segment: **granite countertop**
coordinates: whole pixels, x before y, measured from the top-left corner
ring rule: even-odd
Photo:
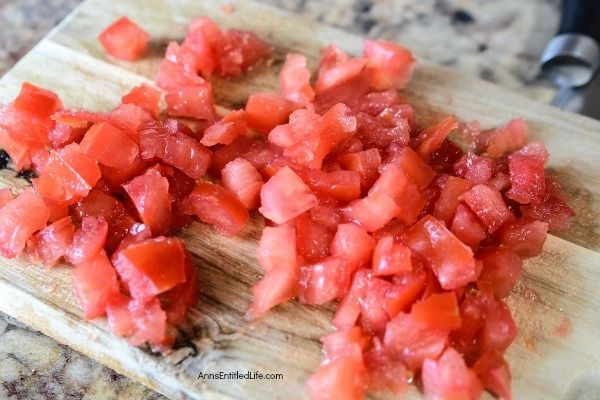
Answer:
[[[552,88],[535,80],[537,60],[546,43],[555,31],[558,23],[559,0],[336,0],[335,6],[319,0],[261,0],[304,15],[315,20],[372,37],[386,38],[405,44],[421,57],[448,67],[468,73],[513,89],[527,96],[543,101],[549,101],[555,92]],[[162,396],[128,379],[42,334],[0,313],[0,398],[29,399],[72,399],[87,398],[158,399]],[[80,0],[3,0],[0,5],[0,75],[5,72],[74,7]]]

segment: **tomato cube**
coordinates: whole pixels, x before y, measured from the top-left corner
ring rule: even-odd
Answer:
[[[484,184],[492,177],[493,163],[493,159],[483,156],[478,156],[471,152],[469,152],[461,158],[458,162],[454,164],[453,168],[456,175],[474,184]]]
[[[453,117],[449,116],[444,119],[439,123],[420,132],[415,139],[417,144],[416,149],[417,154],[425,161],[429,161],[434,153],[440,148],[447,137],[452,131],[458,128],[458,123]]]
[[[350,275],[346,263],[348,262],[341,257],[334,256],[330,256],[314,264],[301,267],[300,271],[299,288],[299,300],[305,304],[324,304],[343,295],[347,289],[350,279]]]
[[[423,268],[419,266],[408,272],[399,273],[393,277],[393,285],[388,291],[386,295],[386,302],[385,307],[390,318],[393,318],[401,312],[406,312],[418,297],[422,294],[426,287],[428,278],[428,274]]]
[[[410,79],[415,65],[415,60],[409,50],[388,41],[382,40],[365,40],[363,46],[363,54],[367,61],[367,68],[372,69],[373,78],[372,85],[375,90],[384,90],[392,88],[396,89],[400,89],[404,88]]]
[[[369,149],[369,150],[346,154],[337,157],[336,160],[343,169],[357,172],[361,179],[361,189],[366,192],[378,178],[379,174],[378,170],[381,164],[381,157],[377,149]]]
[[[452,348],[448,348],[437,361],[430,358],[424,361],[422,375],[424,392],[428,399],[455,399],[474,400],[479,399],[483,392],[483,386],[473,371],[467,367],[462,357],[457,351]]]
[[[254,209],[258,204],[261,188],[264,183],[260,174],[250,162],[242,158],[236,158],[225,166],[221,172],[223,186],[233,192],[240,201],[247,209]]]
[[[159,111],[159,104],[161,96],[161,92],[148,84],[143,83],[140,85],[135,87],[127,94],[121,98],[122,103],[127,104],[134,104],[150,112],[154,118],[158,117]]]
[[[450,229],[453,234],[463,242],[475,250],[479,247],[481,241],[483,241],[486,237],[486,232],[485,228],[477,217],[469,208],[462,204],[458,204],[456,211],[450,225]]]
[[[490,157],[498,158],[508,153],[519,149],[527,143],[528,131],[526,124],[522,119],[519,118],[509,121],[506,125],[481,134],[481,137],[485,151]]]
[[[224,32],[220,39],[213,45],[213,50],[218,61],[217,68],[219,75],[226,77],[230,76],[232,77],[239,76],[244,72],[249,70],[256,66],[260,61],[270,57],[272,52],[271,47],[267,44],[253,32],[231,29]]]
[[[220,120],[209,126],[205,131],[200,143],[206,146],[213,146],[217,144],[230,144],[247,132],[247,126],[245,116],[245,112],[242,110],[234,110],[227,114]]]
[[[505,223],[515,217],[506,205],[500,193],[485,185],[477,185],[462,195],[462,199],[484,224],[490,234],[495,232]]]
[[[458,304],[456,296],[453,292],[443,292],[445,293],[434,294],[421,301],[416,303],[412,306],[411,313],[414,320],[432,327],[443,329],[452,330],[459,328],[461,323]]]
[[[170,230],[171,222],[171,207],[172,199],[169,193],[169,184],[167,179],[155,171],[150,170],[144,174],[137,176],[122,187],[133,202],[141,219],[150,229],[153,235],[161,235],[166,233]]]
[[[522,218],[504,226],[499,232],[499,236],[502,243],[523,258],[534,257],[541,253],[549,226],[548,222],[537,221],[526,218]]]
[[[93,125],[86,133],[80,144],[82,152],[96,160],[101,164],[119,169],[126,168],[132,164],[137,156],[138,152],[138,146],[125,132],[107,123],[102,122]]]
[[[187,117],[202,120],[206,120],[211,121],[216,119],[216,114],[212,86],[209,81],[189,86],[184,86],[168,92],[165,97],[168,113],[173,116],[180,117]]]
[[[395,200],[386,194],[381,192],[377,192],[351,203],[342,210],[343,215],[349,220],[355,223],[369,232],[373,232],[381,228],[398,215],[402,210]]]
[[[108,227],[108,223],[101,217],[86,216],[82,219],[80,228],[74,233],[72,242],[67,251],[67,259],[73,264],[78,265],[93,258],[103,250],[107,239]]]
[[[54,266],[67,253],[67,249],[71,246],[75,229],[70,215],[55,222],[34,234],[27,242],[27,251],[34,262],[40,262],[46,266]]]
[[[373,274],[376,276],[382,276],[393,275],[404,272],[412,271],[411,250],[402,244],[403,243],[396,242],[392,236],[386,236],[378,240],[373,253],[372,264]]]
[[[315,92],[310,83],[311,72],[307,67],[306,56],[295,53],[290,53],[286,55],[286,60],[279,76],[279,82],[280,92],[283,97],[294,102],[308,107],[315,98]]]
[[[468,180],[452,176],[447,176],[444,182],[439,196],[434,208],[433,216],[443,221],[448,225],[451,221],[459,204],[459,198],[473,186]]]
[[[489,249],[479,254],[478,257],[483,263],[483,269],[479,280],[489,282],[496,296],[500,298],[504,298],[508,296],[521,275],[522,269],[522,262],[518,255],[509,249],[504,247],[494,249]]]
[[[356,324],[361,312],[361,304],[364,300],[366,293],[368,281],[370,277],[370,271],[365,268],[357,270],[354,274],[350,288],[340,302],[338,306],[332,321],[333,326],[339,330],[350,329]]]
[[[329,363],[323,363],[315,373],[311,375],[306,384],[309,392],[313,400],[329,400],[334,399],[357,400],[363,399],[367,388],[367,371],[364,365],[360,348],[355,346]]]
[[[354,224],[341,224],[337,227],[337,231],[330,246],[330,253],[335,256],[345,257],[349,261],[352,266],[352,272],[357,268],[364,264],[368,263],[371,259],[375,243],[374,239],[362,228]]]
[[[409,147],[403,147],[387,162],[398,164],[406,174],[421,190],[427,187],[432,182],[436,175],[434,170],[426,163],[423,160],[416,152]]]
[[[86,319],[94,319],[105,314],[106,308],[111,299],[119,295],[120,290],[116,272],[107,256],[105,252],[101,251],[92,257],[78,264],[72,273],[73,286],[77,300],[84,311],[84,315]]]
[[[246,116],[246,121],[249,127],[263,134],[268,134],[271,130],[277,126],[288,122],[288,117],[298,106],[293,102],[273,93],[263,92],[253,94],[249,97],[245,108]]]
[[[108,54],[117,58],[128,61],[134,61],[139,59],[145,55],[148,49],[148,44],[150,39],[150,35],[134,22],[126,17],[121,17],[115,21],[102,32],[99,37],[100,42]]]
[[[311,263],[316,262],[326,257],[329,253],[330,245],[334,236],[335,231],[315,221],[306,213],[299,215],[295,220],[295,224],[297,237],[297,244],[298,254],[303,257],[304,261]]]
[[[522,204],[536,203],[540,203],[544,200],[545,192],[545,184],[544,161],[538,157],[518,154],[509,155],[508,159],[511,187],[506,193],[507,197]]]

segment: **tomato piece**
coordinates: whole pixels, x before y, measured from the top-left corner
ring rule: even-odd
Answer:
[[[314,99],[315,92],[310,83],[310,79],[311,75],[310,71],[307,67],[306,57],[304,55],[295,53],[288,53],[279,77],[279,82],[280,92],[283,97],[294,102],[308,107]]]
[[[270,57],[272,52],[272,48],[253,32],[231,29],[224,32],[214,45],[213,50],[218,61],[217,70],[220,76],[229,77],[227,76],[235,77],[255,67],[261,61]]]
[[[151,113],[154,118],[156,118],[160,111],[159,104],[161,96],[161,92],[153,87],[145,83],[143,83],[135,87],[128,93],[121,98],[122,103],[127,104],[134,104],[147,110]]]
[[[75,142],[79,142],[83,137],[87,130],[87,126],[79,128],[60,123],[57,122],[52,130],[48,133],[48,137],[50,141],[52,148],[57,149],[65,146],[71,143]]]
[[[514,218],[513,215],[506,205],[500,193],[485,185],[476,185],[462,195],[462,199],[484,224],[490,234],[495,232],[506,222]]]
[[[207,78],[211,76],[214,71],[217,67],[218,62],[213,49],[217,41],[221,39],[223,34],[218,26],[212,21],[204,17],[198,17],[190,22],[188,32],[182,46],[187,48],[196,56],[195,63],[196,71],[200,71],[203,76]]]
[[[317,197],[293,170],[286,166],[282,168],[262,186],[260,194],[261,204],[259,211],[264,217],[278,224],[284,223],[317,205]]]
[[[100,178],[101,173],[96,161],[82,152],[78,144],[73,143],[57,151],[52,150],[49,160],[43,172],[38,178],[33,181],[34,186],[38,194],[47,200],[59,203],[68,204],[74,203],[88,194],[91,189]]]
[[[566,202],[560,198],[553,195],[546,195],[543,202],[539,204],[533,204],[526,206],[521,206],[520,209],[524,217],[535,219],[548,223],[548,230],[552,232],[565,230],[570,228],[572,221],[572,219],[575,214]]]
[[[387,90],[367,93],[359,98],[355,108],[356,112],[363,112],[373,116],[377,116],[385,110],[397,105],[401,102],[400,98],[397,91],[392,89]]]
[[[428,399],[457,399],[474,400],[479,399],[483,391],[483,386],[473,371],[467,367],[462,357],[457,351],[452,348],[448,348],[440,357],[436,362],[434,359],[427,359],[423,364],[422,378],[424,392]]]
[[[477,217],[469,208],[462,204],[459,204],[456,209],[454,216],[450,225],[450,229],[453,234],[463,242],[476,251],[479,246],[481,241],[483,241],[486,237],[486,232],[485,228]]]
[[[178,117],[187,117],[202,120],[206,120],[211,121],[216,119],[216,114],[212,86],[210,82],[204,82],[193,85],[180,87],[166,93],[165,99],[167,106],[167,111],[170,115]]]
[[[227,114],[220,120],[209,126],[205,131],[200,143],[206,146],[213,146],[217,144],[230,144],[247,132],[247,126],[245,116],[245,112],[242,110],[234,110]]]
[[[106,307],[107,319],[113,333],[119,336],[130,336],[136,331],[135,323],[128,308],[131,298],[118,293],[117,295],[110,299]]]
[[[382,192],[377,192],[351,203],[342,210],[343,215],[349,220],[355,223],[369,232],[373,232],[381,228],[385,225],[401,212],[401,209],[393,198]]]
[[[288,122],[288,118],[291,113],[299,107],[295,103],[274,93],[262,92],[258,92],[250,95],[247,101],[245,109],[246,115],[246,121],[249,127],[263,134],[268,134],[271,130],[277,126]]]
[[[119,295],[120,291],[116,272],[104,251],[100,251],[92,257],[79,263],[72,272],[72,278],[74,291],[79,304],[83,309],[85,318],[89,320],[94,319],[105,314],[107,305],[114,297]]]
[[[518,330],[507,305],[500,300],[496,299],[491,295],[486,294],[482,296],[482,302],[485,315],[485,323],[478,335],[478,340],[483,350],[493,349],[502,352],[512,343],[518,334]]]
[[[478,156],[471,152],[469,152],[461,158],[458,162],[454,164],[453,168],[456,175],[474,184],[484,184],[492,177],[493,161],[492,159],[484,156]]]
[[[136,299],[148,299],[172,288],[185,280],[185,253],[183,245],[178,239],[161,237],[142,240],[126,246],[115,253],[112,258],[113,263],[121,279],[127,287],[132,297]]]
[[[16,110],[27,113],[36,118],[48,118],[57,111],[63,108],[63,106],[58,96],[52,91],[39,87],[27,82],[24,82],[21,87],[19,94],[14,100],[13,104]]]
[[[385,300],[386,296],[392,285],[391,283],[383,279],[371,276],[367,277],[366,288],[363,299],[359,303],[361,307],[361,312],[360,323],[366,332],[373,335],[381,336],[385,330],[386,326],[390,319],[387,312]]]
[[[425,200],[419,191],[417,186],[411,182],[400,167],[394,164],[388,164],[383,167],[383,171],[369,191],[369,196],[379,193],[383,193],[393,199],[401,210],[395,216],[402,222],[409,225],[415,222],[425,205]]]
[[[138,346],[146,342],[155,345],[159,345],[169,341],[169,339],[166,334],[166,313],[161,309],[159,300],[157,298],[147,299],[137,299],[133,298],[128,305],[128,310],[135,326],[135,330],[129,340],[131,344]]]
[[[128,61],[134,61],[143,57],[147,52],[150,35],[134,22],[126,17],[121,17],[105,28],[98,38],[107,53],[116,58]]]
[[[227,236],[233,236],[239,232],[245,225],[249,217],[248,212],[244,206],[233,193],[224,187],[206,182],[198,182],[188,197],[184,199],[181,206],[183,211],[188,214],[196,215],[200,220],[213,226],[216,231]]]
[[[410,307],[414,302],[423,292],[427,284],[427,274],[422,267],[418,267],[409,272],[405,272],[398,274],[393,277],[393,285],[388,291],[386,295],[386,309],[390,318],[394,318],[398,313],[408,311]]]
[[[410,139],[411,128],[407,120],[402,118],[397,118],[391,119],[387,114],[381,117],[377,116],[372,116],[362,112],[356,114],[357,124],[357,130],[356,135],[367,147],[385,147],[396,141],[399,145],[407,145]]]
[[[183,87],[194,87],[205,84],[205,80],[201,77],[192,72],[186,70],[184,66],[174,62],[167,58],[165,58],[160,64],[156,79],[156,85],[160,88],[167,91],[174,92]],[[171,97],[173,100],[174,96]]]
[[[450,133],[458,128],[458,123],[453,117],[448,116],[437,124],[422,131],[418,135],[415,139],[416,145],[416,153],[425,161],[429,161],[434,153],[440,148]]]
[[[185,276],[185,281],[176,285],[165,293],[160,296],[161,308],[167,313],[167,322],[170,324],[178,324],[184,321],[186,311],[188,306],[192,306],[196,304],[198,300],[198,281],[196,268],[189,253],[185,251],[185,262],[184,266]]]
[[[221,172],[223,186],[233,192],[243,205],[248,209],[252,209],[257,207],[262,186],[264,183],[261,176],[254,166],[248,161],[242,158],[236,158],[225,166]]]
[[[10,202],[10,201],[14,199],[14,196],[11,191],[10,188],[2,188],[4,189],[0,189],[0,209]]]
[[[522,262],[518,255],[509,249],[501,247],[496,249],[489,249],[479,254],[478,257],[483,263],[483,269],[479,280],[488,281],[496,296],[503,298],[507,297],[518,280],[522,271]]]
[[[421,190],[427,187],[434,179],[436,175],[435,171],[426,163],[423,160],[416,152],[409,147],[401,147],[388,161],[388,163],[393,163],[399,165],[406,174]]]
[[[169,184],[167,179],[155,171],[149,170],[145,174],[137,176],[127,183],[123,185],[124,190],[133,202],[138,213],[141,219],[150,229],[153,235],[161,235],[166,233],[170,230],[171,222],[172,199],[169,193]]]
[[[337,157],[336,160],[343,169],[353,171],[358,173],[361,179],[361,189],[366,192],[378,178],[379,174],[378,170],[381,165],[381,157],[379,151],[376,149],[369,149],[369,150],[352,153],[344,154]]]
[[[545,195],[545,184],[544,161],[536,156],[523,155],[515,153],[508,156],[508,161],[511,185],[510,189],[506,192],[506,196],[511,199],[516,201],[521,204],[538,203],[543,202]]]
[[[498,191],[503,192],[510,188],[511,183],[510,179],[508,175],[502,172],[497,172],[486,184],[493,189]]]
[[[451,176],[447,176],[444,182],[439,196],[433,211],[433,216],[443,221],[448,225],[450,224],[460,202],[459,198],[472,187],[472,183],[467,180],[457,177]]]
[[[339,330],[350,329],[356,324],[361,312],[361,304],[366,294],[368,281],[370,274],[369,270],[365,268],[362,268],[357,270],[354,274],[350,288],[340,302],[338,306],[332,321],[333,326]]]
[[[459,328],[461,323],[458,304],[456,296],[453,292],[443,292],[445,293],[434,294],[419,302],[412,305],[411,314],[415,321],[434,327],[443,329],[452,330]]]
[[[511,375],[507,364],[503,363],[502,365],[486,372],[481,375],[481,379],[486,389],[490,390],[493,393],[499,398],[509,400],[513,399],[512,398],[510,386],[511,380]]]
[[[442,288],[448,290],[459,288],[476,279],[476,266],[472,250],[464,244],[445,227],[443,223],[431,216],[426,216],[405,232],[404,238],[407,245],[424,259],[436,275]]]
[[[547,222],[537,221],[526,218],[522,218],[504,226],[499,232],[499,237],[501,242],[517,254],[522,258],[534,257],[541,253],[548,229],[549,225]]]
[[[327,227],[312,220],[308,214],[304,213],[299,216],[295,219],[295,225],[296,229],[298,254],[302,256],[306,262],[310,263],[319,261],[329,255],[329,248],[334,235],[334,230]]]
[[[24,191],[0,209],[0,254],[5,257],[9,258],[13,258],[20,254],[24,248],[28,239],[37,231],[45,227],[49,217],[49,211],[41,197],[35,193],[33,189],[29,188]]]
[[[409,50],[405,48],[385,40],[365,40],[363,44],[363,54],[367,61],[367,68],[372,70],[373,78],[372,85],[375,90],[400,89],[404,88],[410,79],[415,65],[415,60]]]
[[[342,257],[330,256],[314,264],[302,266],[300,270],[299,289],[298,297],[300,301],[305,304],[324,304],[343,295],[349,284],[350,278],[349,272],[346,266],[346,262]]]
[[[102,122],[93,125],[86,133],[81,142],[80,147],[83,153],[97,160],[100,164],[119,169],[126,168],[132,164],[137,156],[138,152],[137,144],[123,131],[107,123]]]
[[[317,79],[315,83],[315,93],[320,94],[344,83],[359,75],[364,69],[368,61],[364,58],[349,58],[340,50],[333,45],[322,50],[322,56],[318,70]],[[329,53],[337,53],[332,57]]]
[[[504,126],[482,133],[479,140],[482,144],[482,147],[489,156],[496,158],[500,157],[507,153],[518,150],[526,144],[528,135],[528,130],[526,124],[522,119],[518,118],[510,121]]]
[[[389,391],[396,395],[401,395],[405,393],[408,388],[408,379],[410,375],[405,365],[400,361],[391,356],[378,339],[375,338],[373,347],[363,354],[369,377],[369,390],[382,392],[383,391]]]
[[[376,276],[384,276],[393,275],[404,272],[412,271],[411,250],[399,242],[396,242],[392,236],[385,236],[378,240],[373,253],[372,264],[373,274]]]
[[[86,216],[82,218],[81,227],[74,233],[72,242],[67,251],[67,259],[73,264],[78,265],[93,258],[100,253],[103,249],[107,239],[108,227],[108,223],[101,217]]]
[[[65,255],[72,242],[75,229],[70,215],[55,222],[34,234],[27,242],[27,251],[33,261],[40,262],[46,266],[53,266]]]
[[[427,358],[436,359],[444,350],[448,342],[448,330],[430,326],[417,321],[411,314],[400,313],[387,324],[384,336],[384,344],[387,349],[410,369],[414,371],[420,370],[423,363]]]
[[[353,271],[362,265],[367,263],[371,260],[374,247],[375,247],[375,240],[362,228],[354,224],[351,223],[347,224],[342,224],[338,225],[336,233],[330,246],[330,253],[335,256],[345,257],[349,261]]]
[[[307,170],[298,172],[309,187],[318,195],[329,197],[344,203],[354,200],[359,199],[361,190],[360,183],[360,177],[357,172],[338,170],[340,171],[325,172],[318,170]]]

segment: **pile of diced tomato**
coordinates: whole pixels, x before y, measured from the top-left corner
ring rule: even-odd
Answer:
[[[496,129],[482,130],[475,123],[463,124],[448,115],[432,126],[420,127],[413,107],[399,92],[409,81],[415,62],[409,50],[382,40],[365,40],[362,57],[351,57],[333,44],[323,50],[314,80],[302,54],[288,54],[280,74],[280,91],[252,93],[244,109],[216,114],[210,76],[240,76],[271,56],[271,48],[252,32],[222,29],[203,17],[191,21],[185,41],[169,43],[154,86],[143,84],[132,89],[112,111],[104,113],[65,108],[56,94],[25,82],[17,98],[0,110],[0,145],[9,154],[16,169],[33,169],[37,175],[31,187],[14,197],[9,189],[0,190],[0,255],[13,258],[24,252],[34,261],[51,267],[64,259],[74,266],[72,273],[74,292],[88,320],[106,315],[113,331],[137,344],[147,343],[164,350],[174,342],[177,324],[184,320],[187,306],[196,304],[198,293],[196,269],[184,243],[172,235],[196,218],[229,237],[243,229],[252,211],[267,219],[258,247],[258,259],[265,275],[254,287],[248,318],[258,318],[274,307],[292,299],[311,306],[337,302],[332,333],[322,338],[325,360],[306,383],[313,399],[361,399],[368,390],[402,393],[415,377],[428,399],[478,399],[485,388],[500,398],[510,399],[510,372],[503,355],[518,333],[505,299],[521,274],[522,259],[540,254],[547,232],[568,229],[573,214],[558,181],[544,171],[549,156],[542,142],[527,143],[527,125],[518,118]],[[127,61],[144,56],[150,36],[128,18],[119,19],[101,34],[100,41],[110,55]]]

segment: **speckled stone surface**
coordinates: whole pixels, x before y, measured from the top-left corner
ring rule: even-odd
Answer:
[[[513,89],[538,100],[549,101],[555,91],[544,83],[536,80],[537,60],[544,46],[554,32],[558,23],[559,0],[337,0],[333,2],[317,0],[261,0],[268,3],[305,15],[309,18],[368,36],[390,39],[404,44],[425,59],[468,73]],[[0,399],[159,399],[163,397],[39,333],[0,313]],[[74,7],[80,0],[0,0],[0,75],[5,72]]]

